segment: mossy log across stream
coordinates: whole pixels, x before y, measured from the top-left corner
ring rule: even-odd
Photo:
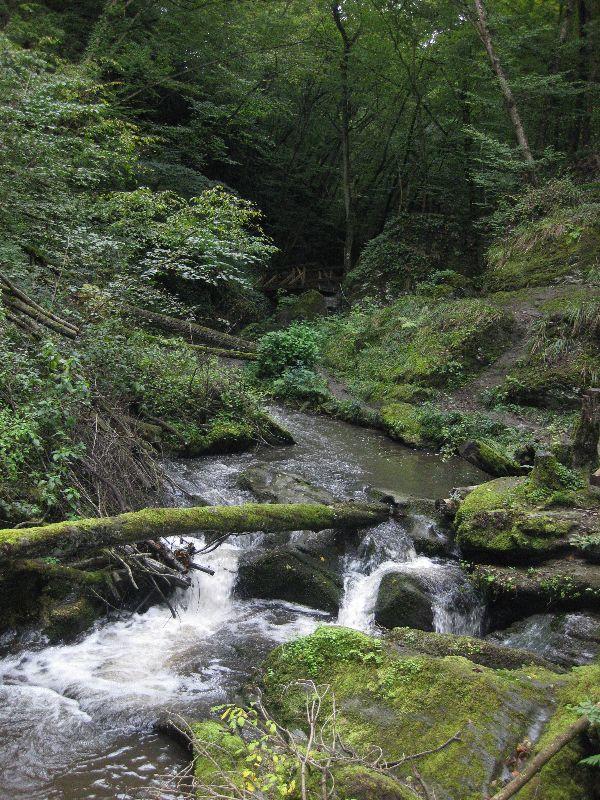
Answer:
[[[166,536],[192,534],[199,531],[214,533],[216,538],[228,534],[258,532],[282,532],[298,530],[352,529],[376,525],[389,517],[389,507],[379,504],[362,504],[349,502],[329,506],[304,504],[247,504],[240,506],[212,506],[185,508],[158,508],[126,513],[113,517],[84,519],[57,523],[37,527],[0,530],[0,562],[42,556],[63,558],[86,551]]]

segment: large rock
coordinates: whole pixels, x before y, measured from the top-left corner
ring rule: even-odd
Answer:
[[[439,501],[429,498],[425,498],[397,493],[389,490],[371,486],[368,490],[368,498],[392,506],[392,516],[405,520],[405,529],[412,542],[417,553],[432,556],[446,556],[453,555],[456,549],[453,542],[452,531],[445,516],[438,508]]]
[[[241,488],[251,491],[259,501],[269,503],[302,503],[330,505],[336,502],[334,495],[327,490],[316,486],[307,481],[303,476],[295,473],[278,471],[266,466],[254,466],[240,473],[238,477],[238,484]]]
[[[529,478],[500,478],[476,487],[460,503],[455,519],[457,542],[465,555],[474,560],[501,563],[532,563],[570,552],[593,558],[596,550],[586,546],[600,534],[600,500],[589,492],[579,474],[566,468],[551,455],[543,454],[536,458],[535,466]]]
[[[375,621],[382,626],[389,628],[401,627],[405,626],[426,631],[433,631],[433,623],[432,597],[425,583],[417,576],[393,572],[384,576],[380,584],[375,611]]]
[[[378,640],[344,628],[320,627],[313,635],[279,647],[266,660],[264,700],[281,725],[296,728],[304,708],[305,696],[297,681],[309,678],[319,685],[327,684],[335,696],[340,737],[361,754],[381,746],[385,760],[397,760],[408,754],[434,750],[460,731],[460,739],[418,760],[419,773],[437,800],[481,800],[500,789],[499,777],[514,755],[518,745],[539,730],[547,719],[554,727],[554,708],[561,726],[567,727],[577,714],[568,710],[568,704],[576,703],[575,696],[600,699],[600,683],[592,689],[600,667],[584,667],[578,675],[563,675],[534,663],[495,670],[470,659],[465,640],[451,655],[431,655],[420,652],[418,643],[405,653],[386,637]],[[578,744],[553,775],[557,788],[579,782],[579,791],[552,795],[549,782],[539,797],[578,800],[593,797],[585,768],[576,765],[582,754]],[[404,780],[412,774],[409,761],[393,773]]]
[[[334,613],[338,611],[342,594],[343,586],[341,579],[319,559],[292,547],[278,547],[243,560],[239,567],[236,588],[238,595],[248,598],[277,599],[300,604]]]
[[[525,568],[479,565],[473,568],[472,578],[484,594],[487,604],[488,625],[491,630],[506,627],[516,621],[532,614],[554,611],[600,610],[600,568],[579,559],[572,558],[551,560],[535,567]]]
[[[494,477],[504,477],[524,474],[528,471],[516,461],[508,456],[495,442],[487,440],[469,440],[459,447],[460,456],[483,471]]]

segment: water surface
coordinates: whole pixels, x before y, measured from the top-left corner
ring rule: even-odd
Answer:
[[[214,577],[195,572],[191,588],[176,595],[177,621],[164,606],[155,606],[143,615],[120,615],[100,623],[75,643],[24,651],[0,661],[0,797],[15,800],[128,800],[158,789],[165,775],[181,767],[185,758],[170,741],[154,732],[155,721],[166,712],[199,718],[208,714],[213,705],[236,698],[266,653],[277,644],[311,632],[319,624],[336,621],[323,612],[276,601],[239,600],[233,593],[239,558],[247,549],[261,546],[261,534],[235,537],[202,561],[217,570]],[[374,431],[300,413],[276,412],[298,441],[294,447],[262,448],[247,454],[175,462],[167,466],[174,482],[174,503],[196,494],[214,504],[239,504],[253,498],[235,485],[238,472],[259,462],[302,475],[340,497],[364,499],[369,486],[403,494],[431,497],[445,496],[452,487],[480,482],[484,474],[460,459],[444,462],[438,455],[410,451]],[[344,559],[345,595],[339,618],[340,623],[369,631],[380,579],[390,570],[416,572],[431,586],[437,630],[478,633],[482,612],[457,564],[417,556],[402,524],[391,521],[371,530],[359,550],[349,550]]]

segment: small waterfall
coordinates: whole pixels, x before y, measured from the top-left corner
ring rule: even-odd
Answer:
[[[193,571],[191,575],[191,586],[187,589],[178,590],[175,599],[175,608],[182,622],[196,624],[200,621],[214,629],[226,621],[233,614],[233,592],[237,576],[239,558],[243,552],[235,538],[234,536],[212,553],[198,556],[198,560],[215,571],[217,578],[200,571]],[[204,539],[194,541],[198,549],[204,545]],[[246,540],[256,540],[258,536],[245,536]],[[254,546],[252,541],[247,541],[246,545]]]
[[[394,520],[373,528],[363,541],[356,557],[347,560],[344,575],[344,594],[338,617],[338,624],[368,632],[373,628],[376,605],[381,582],[386,575],[392,573],[416,574],[428,589],[432,600],[433,624],[436,632],[477,636],[481,634],[484,608],[468,580],[458,565],[452,562],[443,562],[424,556],[417,556],[411,540],[404,529]],[[430,519],[418,517],[422,524],[431,525]]]

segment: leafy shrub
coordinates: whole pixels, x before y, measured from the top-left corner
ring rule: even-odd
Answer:
[[[287,370],[272,383],[271,390],[275,397],[282,400],[292,402],[308,402],[315,406],[330,398],[326,381],[313,371],[304,367],[295,367]]]
[[[312,369],[315,365],[320,353],[320,335],[316,330],[306,325],[295,324],[285,330],[268,333],[259,341],[258,348],[257,373],[259,377],[270,378],[280,377],[288,369],[301,368]]]
[[[195,351],[179,339],[167,345],[163,340],[144,331],[125,328],[118,320],[103,322],[90,328],[82,357],[87,371],[95,376],[97,388],[102,395],[120,399],[128,404],[132,412],[148,418],[155,417],[178,424],[185,423],[189,431],[193,431],[221,413],[230,413],[233,418],[251,421],[259,417],[258,402],[249,387],[237,372],[222,368],[216,360],[199,362]]]
[[[249,288],[252,284],[253,274],[276,250],[259,227],[261,213],[249,202],[241,199],[219,187],[213,187],[188,200],[172,192],[154,192],[146,188],[114,193],[105,198],[102,207],[102,216],[109,226],[110,233],[129,250],[128,258],[129,270],[150,282],[176,280],[207,287],[240,285]]]
[[[72,486],[72,468],[84,452],[84,445],[77,439],[76,428],[78,418],[88,405],[90,394],[89,386],[81,375],[78,361],[72,357],[62,355],[51,341],[47,341],[35,352],[15,348],[7,338],[0,342],[1,355],[0,376],[0,401],[3,406],[0,410],[0,515],[10,521],[34,517],[52,516],[75,508],[79,493]]]

